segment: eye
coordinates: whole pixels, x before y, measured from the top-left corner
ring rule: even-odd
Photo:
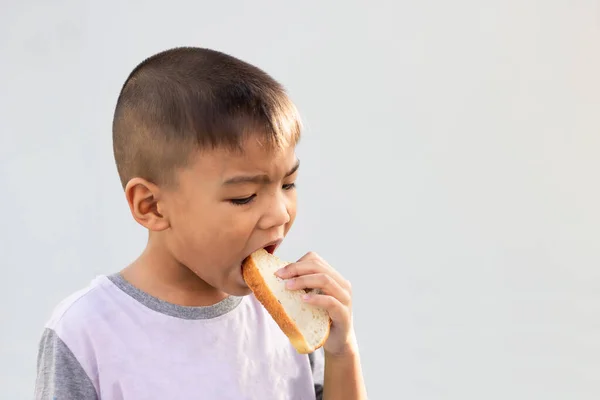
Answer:
[[[289,184],[285,184],[281,187],[285,190],[291,190],[295,188],[296,186],[296,184],[295,183],[291,183]]]
[[[246,205],[252,202],[256,196],[255,194],[245,198],[237,199],[231,199],[228,201],[234,205]]]

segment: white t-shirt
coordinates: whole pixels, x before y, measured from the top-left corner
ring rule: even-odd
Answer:
[[[312,400],[321,398],[323,375],[323,356],[321,351],[308,355],[299,355],[270,316],[254,296],[229,297],[217,304],[206,307],[186,307],[164,302],[141,291],[124,280],[119,274],[95,278],[89,286],[65,299],[54,311],[43,332],[38,355],[38,370],[35,393],[36,399],[82,400],[207,399],[261,399]]]

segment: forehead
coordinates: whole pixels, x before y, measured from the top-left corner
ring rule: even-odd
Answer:
[[[240,150],[233,150],[221,148],[200,151],[195,158],[189,171],[199,178],[223,181],[233,175],[264,174],[275,177],[286,174],[296,163],[295,145],[291,144],[280,147],[275,147],[262,143],[258,138],[250,137],[243,142]]]

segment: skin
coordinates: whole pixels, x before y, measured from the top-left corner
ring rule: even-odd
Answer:
[[[296,217],[296,191],[294,183],[297,177],[299,164],[293,144],[276,150],[262,146],[255,137],[250,137],[243,144],[244,151],[236,153],[222,149],[198,152],[185,169],[178,170],[174,187],[162,187],[140,178],[131,179],[124,189],[131,213],[135,220],[149,231],[148,243],[141,256],[121,272],[123,277],[140,289],[162,300],[185,306],[203,306],[215,304],[230,295],[241,296],[251,294],[241,275],[241,263],[251,253],[270,244],[278,245],[288,233]],[[325,399],[365,399],[366,396],[352,324],[350,283],[315,253],[311,252],[278,272],[291,289],[308,288],[321,289],[322,294],[308,296],[305,301],[326,308],[332,320],[330,336],[325,344]]]

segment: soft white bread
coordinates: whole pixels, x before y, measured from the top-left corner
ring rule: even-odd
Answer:
[[[309,354],[322,346],[329,335],[331,321],[327,312],[323,309],[308,304],[302,300],[302,296],[308,292],[304,290],[290,290],[285,287],[285,281],[275,275],[275,272],[290,263],[284,261],[262,249],[249,256],[242,264],[242,273],[245,281],[256,297],[272,317],[297,351],[302,354]]]

